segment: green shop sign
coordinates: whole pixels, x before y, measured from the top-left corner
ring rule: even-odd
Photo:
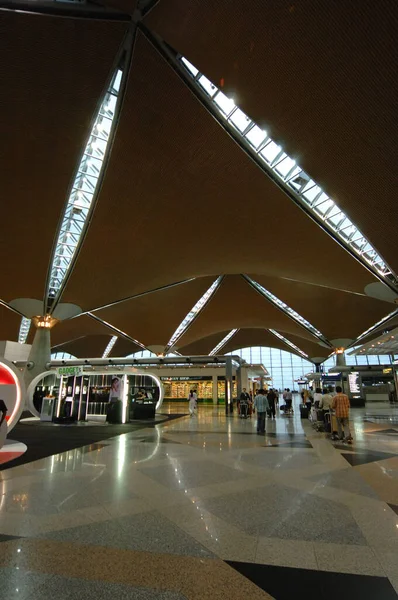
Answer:
[[[57,374],[60,376],[79,376],[83,374],[83,366],[63,366],[61,367],[57,367]]]

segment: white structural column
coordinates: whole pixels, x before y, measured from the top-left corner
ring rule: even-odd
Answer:
[[[212,380],[212,393],[213,405],[217,405],[218,401],[218,376],[214,374],[213,373]]]
[[[36,327],[36,331],[31,349],[29,355],[26,369],[24,375],[25,386],[28,387],[29,383],[38,375],[46,371],[47,369],[46,365],[51,361],[51,342],[50,331],[57,321],[51,317],[47,316],[45,317],[33,317],[32,321]]]

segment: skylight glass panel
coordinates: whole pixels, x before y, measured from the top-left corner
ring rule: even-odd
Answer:
[[[302,356],[306,358],[308,358],[308,354],[307,354],[301,350],[292,342],[275,330],[271,329],[269,329],[270,332],[289,346]]]
[[[244,112],[237,108],[232,114],[229,119],[241,133],[244,132],[251,123],[251,121]]]
[[[303,196],[308,200],[312,202],[322,191],[321,187],[316,185],[307,190],[306,192],[304,189],[303,194]]]
[[[296,162],[288,156],[287,155],[276,165],[275,169],[282,177],[286,177],[291,171],[296,164]]]
[[[245,137],[256,150],[264,141],[267,137],[267,132],[256,125],[255,125],[246,133]]]
[[[210,97],[213,97],[218,90],[216,86],[211,83],[204,75],[200,75],[202,76],[198,79],[198,81],[201,86],[207,93]]]
[[[31,324],[31,320],[25,317],[22,317],[19,332],[18,341],[21,345],[26,343],[27,336],[28,336]]]
[[[191,73],[195,78],[198,73],[199,73],[198,69],[187,60],[186,58],[182,57],[181,60],[186,67]]]
[[[51,299],[55,297],[63,282],[75,255],[91,206],[94,195],[96,191],[101,174],[112,124],[115,114],[117,102],[117,94],[120,88],[122,72],[119,68],[115,74],[101,105],[78,168],[68,201],[58,237],[51,267],[48,294]]]
[[[334,206],[334,204],[333,200],[329,199],[322,203],[317,205],[314,210],[324,217],[330,208]]]
[[[165,349],[165,354],[172,348],[185,332],[207,303],[213,295],[220,285],[223,278],[221,275],[213,283],[198,301],[184,319],[178,327],[170,339]]]
[[[116,336],[112,336],[109,342],[106,347],[104,352],[102,358],[107,358],[115,345],[118,339],[118,337]]]
[[[260,155],[262,157],[269,163],[270,163],[277,157],[281,150],[281,147],[274,142],[275,141],[271,141],[261,150]]]
[[[306,173],[299,167],[294,167],[294,160],[284,154],[281,146],[269,138],[265,132],[237,107],[233,113],[235,106],[234,100],[230,99],[207,79],[185,58],[180,56],[179,59],[187,71],[204,90],[203,83],[205,81],[210,97],[210,102],[214,103],[222,116],[243,136],[243,140],[249,144],[248,150],[254,151],[266,164],[260,163],[263,170],[270,169],[285,183],[290,187],[295,196],[295,200],[304,204],[318,220],[323,219],[327,228],[343,241],[346,247],[365,259],[378,273],[398,287],[397,277],[373,247],[373,252],[363,254],[362,245],[357,243],[358,237],[351,227],[349,236],[339,228],[340,220],[334,218],[329,221],[329,214],[335,205],[322,190],[320,186]],[[358,232],[362,236],[355,224],[351,224]],[[343,212],[342,218],[346,217]],[[269,142],[263,147],[266,141]]]
[[[234,109],[235,105],[234,101],[226,96],[226,95],[219,91],[215,97],[214,98],[214,102],[225,115],[229,115],[233,109]]]
[[[209,354],[211,356],[216,355],[220,349],[224,347],[226,344],[233,336],[233,335],[239,330],[235,328],[230,331],[216,346]]]

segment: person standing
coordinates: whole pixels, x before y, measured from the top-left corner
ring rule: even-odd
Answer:
[[[338,435],[341,441],[345,440],[349,443],[352,443],[352,438],[350,430],[349,423],[350,404],[348,396],[342,392],[341,386],[336,386],[336,394],[332,401],[332,407],[335,411],[336,415],[338,430]]]
[[[0,421],[0,448],[3,446],[6,440],[7,434],[7,426],[6,417],[8,410],[4,400],[0,399],[0,411],[2,414]]]
[[[254,403],[257,413],[257,434],[265,434],[265,424],[266,412],[268,408],[268,402],[267,398],[263,389],[260,389],[258,393],[255,398]]]
[[[268,407],[268,414],[270,417],[275,419],[276,415],[276,412],[275,405],[277,397],[274,390],[271,388],[268,393],[267,395]]]
[[[195,390],[190,390],[189,396],[188,397],[188,401],[190,417],[193,417],[195,413],[197,406],[197,395]]]

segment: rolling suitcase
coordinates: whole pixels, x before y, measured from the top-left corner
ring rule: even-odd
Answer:
[[[304,404],[300,404],[300,418],[303,419],[307,418],[308,419],[309,412],[308,407]]]

